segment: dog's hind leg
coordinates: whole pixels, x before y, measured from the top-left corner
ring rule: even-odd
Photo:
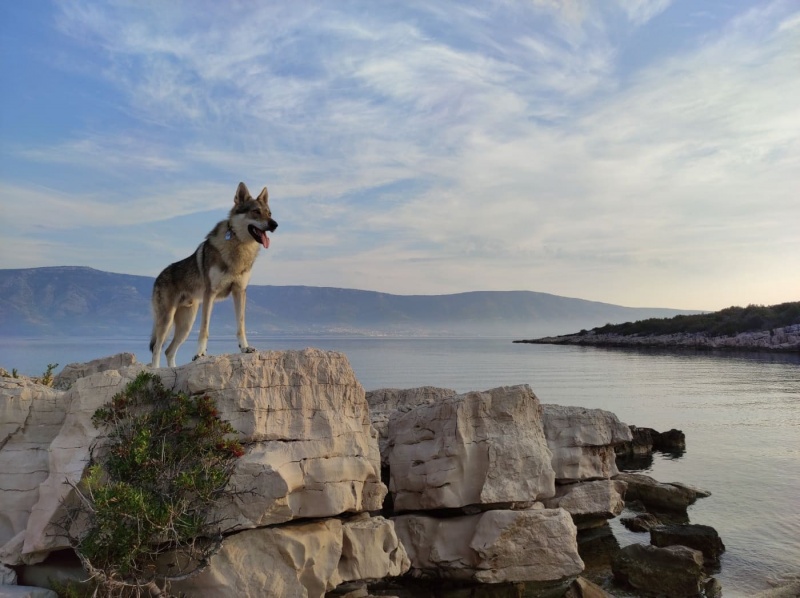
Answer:
[[[165,353],[167,358],[167,363],[168,367],[176,367],[175,358],[179,347],[183,344],[190,333],[198,311],[199,303],[195,302],[190,305],[179,306],[174,315],[175,329],[173,338]]]
[[[209,336],[209,330],[211,314],[215,296],[211,293],[207,291],[204,293],[201,322],[198,339],[197,351],[192,360],[195,360],[206,355],[207,343]]]
[[[245,327],[246,290],[246,289],[237,286],[232,289],[232,294],[237,324],[237,337],[240,350],[244,353],[249,353],[256,352],[254,348],[249,346],[246,336]]]
[[[160,367],[160,354],[165,341],[173,324],[175,313],[175,309],[171,308],[162,311],[158,310],[154,310],[154,322],[150,345],[150,349],[152,353],[151,367],[156,368]]]

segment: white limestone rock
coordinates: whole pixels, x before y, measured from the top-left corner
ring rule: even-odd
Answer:
[[[239,490],[252,490],[224,512],[231,527],[243,529],[285,522],[296,518],[323,517],[381,509],[386,490],[380,479],[380,459],[376,434],[371,425],[365,395],[344,354],[308,349],[303,351],[269,352],[227,355],[202,359],[178,368],[156,370],[167,387],[192,395],[207,394],[217,401],[221,417],[232,422],[248,452],[238,464],[231,481]],[[53,523],[61,516],[60,505],[70,489],[63,481],[79,482],[88,461],[90,446],[101,434],[91,423],[92,414],[147,366],[139,364],[120,369],[102,371],[74,381],[69,392],[35,391],[52,398],[36,402],[37,408],[58,401],[69,409],[53,416],[56,433],[47,450],[41,449],[40,462],[34,469],[27,460],[19,464],[25,472],[33,469],[39,477],[26,487],[37,488],[39,493],[18,509],[19,513],[6,527],[0,560],[9,564],[40,562],[51,550],[66,546],[65,539],[54,533]],[[0,394],[0,405],[17,415],[2,418],[4,422],[23,421],[28,416],[13,392]],[[3,476],[0,472],[0,488],[10,487]]]
[[[528,385],[521,385],[471,393],[444,398],[435,403],[421,405],[405,413],[395,413],[389,420],[388,441],[388,460],[390,471],[390,490],[393,495],[395,511],[466,507],[470,505],[502,505],[512,503],[530,503],[553,495],[555,491],[551,457],[542,428],[540,403]]]
[[[618,473],[615,461],[614,446],[619,443],[632,440],[631,430],[612,413],[604,410],[547,404],[543,406],[544,429],[548,445],[553,454],[552,464],[557,480],[564,482],[611,478]]]
[[[54,377],[53,384],[54,388],[65,390],[69,389],[77,379],[86,377],[92,374],[110,370],[118,370],[136,364],[137,362],[135,355],[131,353],[120,353],[112,356],[97,359],[84,363],[72,363],[67,365]]]
[[[366,398],[370,408],[370,416],[372,424],[378,434],[379,443],[382,465],[388,465],[388,423],[391,416],[397,412],[404,413],[419,405],[435,403],[445,398],[453,397],[457,394],[454,390],[428,386],[409,389],[401,389],[385,388],[366,392]]]
[[[71,399],[63,393],[25,378],[13,378],[1,377],[0,382],[0,505],[0,563],[17,564],[16,554],[21,548],[31,510],[40,499],[40,484],[46,480],[49,472],[50,445],[60,431]]]
[[[408,553],[412,568],[411,575],[470,582],[493,583],[530,581],[537,582],[563,582],[567,585],[582,572],[584,565],[578,553],[577,542],[577,530],[569,514],[562,509],[533,508],[524,510],[491,510],[479,514],[448,518],[436,518],[418,514],[403,515],[393,518],[397,534]]]
[[[596,480],[565,485],[557,486],[555,496],[544,501],[545,506],[549,508],[562,508],[569,512],[579,529],[592,527],[620,514],[625,506],[624,500],[627,484],[620,480]]]
[[[227,538],[207,569],[189,580],[173,584],[172,591],[200,597],[238,598],[242,596],[280,596],[284,598],[318,598],[345,582],[376,579],[401,575],[409,569],[410,563],[405,550],[395,534],[393,523],[381,517],[372,518],[362,515],[348,521],[332,519],[245,531]]]

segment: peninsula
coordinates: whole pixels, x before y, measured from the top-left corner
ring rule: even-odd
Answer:
[[[752,305],[745,307],[730,307],[719,311],[692,315],[680,315],[670,318],[654,318],[614,325],[608,324],[604,326],[565,335],[513,341],[517,343],[584,345],[594,346],[713,349],[727,349],[793,352],[800,351],[800,302],[789,302],[770,306]]]

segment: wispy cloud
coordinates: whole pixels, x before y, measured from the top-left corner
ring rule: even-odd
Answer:
[[[482,288],[526,288],[627,303],[706,307],[704,278],[717,277],[716,288],[732,289],[747,276],[722,275],[733,255],[761,273],[776,250],[800,249],[785,223],[800,219],[792,189],[798,188],[799,64],[800,17],[791,2],[762,3],[738,15],[720,8],[706,19],[666,0],[619,0],[615,3],[537,1],[530,3],[411,2],[398,4],[102,3],[79,1],[59,4],[55,20],[61,34],[93,59],[69,66],[104,90],[123,119],[77,127],[47,142],[14,140],[4,151],[28,167],[49,168],[35,186],[7,176],[0,193],[24,201],[3,205],[4,216],[55,231],[163,223],[209,210],[223,214],[237,180],[269,187],[281,229],[270,251],[270,279],[256,271],[255,281],[354,286],[400,292],[443,292]],[[657,41],[682,36],[677,44],[648,53],[648,44],[628,45],[646,32]],[[200,239],[173,238],[169,253],[179,253]],[[156,255],[140,267],[152,274],[162,265]],[[688,19],[695,28],[658,29]],[[775,294],[794,288],[777,282]]]

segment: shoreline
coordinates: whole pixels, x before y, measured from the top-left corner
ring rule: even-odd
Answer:
[[[800,353],[800,323],[785,327],[756,332],[747,332],[732,336],[709,336],[705,333],[678,333],[666,335],[640,335],[598,334],[593,331],[534,339],[523,339],[511,341],[515,343],[568,345],[607,347],[716,350],[733,351],[754,351],[774,353]]]

